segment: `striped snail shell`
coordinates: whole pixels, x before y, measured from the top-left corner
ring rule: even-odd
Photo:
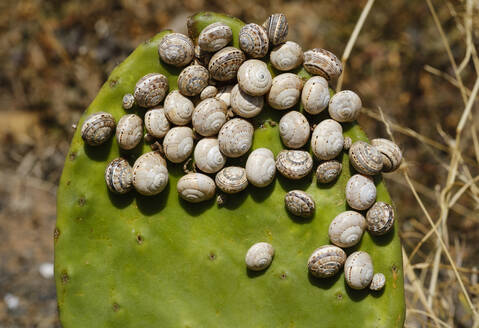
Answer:
[[[129,93],[128,93],[124,95],[122,99],[122,107],[126,110],[127,110],[131,109],[134,105],[135,100],[133,95]]]
[[[381,138],[372,139],[371,143],[382,155],[383,165],[382,172],[389,172],[394,171],[400,166],[402,159],[402,154],[400,148],[393,142],[389,140]]]
[[[226,193],[231,194],[237,193],[242,191],[248,186],[248,181],[246,176],[246,172],[244,168],[236,166],[231,166],[224,168],[216,174],[215,180],[217,187],[221,190]]]
[[[362,103],[360,98],[355,92],[348,90],[344,90],[337,93],[330,99],[329,104],[328,110],[331,118],[339,122],[351,122],[357,119],[358,116],[362,107]]]
[[[308,152],[304,151],[296,150],[283,150],[277,155],[276,162],[276,167],[279,172],[285,177],[293,180],[297,180],[303,178],[311,172],[313,165],[313,161],[311,156]]]
[[[233,88],[231,92],[231,107],[234,113],[235,113],[239,116],[246,118],[251,118],[257,116],[262,111],[264,104],[264,100],[263,96],[252,96],[246,93],[236,84]]]
[[[221,128],[218,135],[219,145],[220,151],[226,156],[232,158],[236,158],[246,154],[251,147],[253,138],[254,129],[251,123],[243,119],[238,118],[234,118],[224,124]]]
[[[227,85],[222,87],[221,86],[218,90],[218,92],[215,97],[215,98],[220,100],[224,102],[228,108],[229,107],[231,106],[231,93],[234,86],[232,85]]]
[[[191,154],[193,150],[193,132],[191,128],[187,127],[174,127],[168,131],[163,141],[163,148],[165,155],[167,159],[174,163],[180,163],[186,160]]]
[[[320,122],[316,127],[313,132],[311,140],[311,147],[313,152],[318,159],[323,160],[329,160],[337,157],[343,148],[344,140],[342,133],[342,126],[337,122],[331,119],[327,119]]]
[[[206,86],[200,94],[200,99],[203,100],[209,98],[213,98],[217,95],[218,91],[218,89],[214,86]]]
[[[192,203],[196,203],[208,200],[212,198],[215,194],[216,187],[214,181],[209,176],[199,173],[189,173],[178,180],[177,186],[177,190],[181,198],[187,201]]]
[[[347,203],[354,209],[359,210],[366,210],[372,206],[376,199],[376,188],[372,178],[359,174],[355,174],[347,182],[345,191]]]
[[[163,138],[166,134],[170,128],[170,124],[167,118],[163,107],[159,107],[148,110],[146,113],[144,119],[145,128],[150,135],[156,138]]]
[[[319,76],[314,76],[307,80],[302,91],[301,97],[302,103],[306,112],[310,114],[315,115],[320,113],[327,107],[330,100],[330,96],[328,82],[323,77]]]
[[[212,136],[218,134],[221,128],[225,124],[227,117],[227,109],[225,103],[215,98],[207,98],[199,103],[193,111],[192,120],[193,127],[197,133],[203,136]]]
[[[168,172],[165,159],[161,156],[159,152],[149,152],[140,156],[135,162],[133,168],[133,184],[135,188],[140,194],[148,196],[158,194],[163,191],[168,183]]]
[[[260,242],[255,244],[249,248],[245,257],[245,262],[248,269],[255,271],[260,271],[266,269],[271,263],[274,256],[274,248],[268,243],[264,242]]]
[[[258,148],[252,152],[248,157],[245,168],[248,181],[253,185],[257,187],[265,187],[270,184],[273,180],[275,176],[276,170],[276,166],[274,158],[272,151],[266,148]]]
[[[336,79],[341,75],[342,71],[342,64],[340,60],[331,52],[327,50],[318,48],[314,48],[314,49],[306,51],[304,54],[304,61],[303,65],[306,71],[314,75],[319,75],[323,77],[328,81]]]
[[[312,197],[308,194],[303,191],[299,190],[293,190],[288,192],[285,196],[285,205],[287,210],[293,215],[308,218],[314,215],[315,207],[315,203]]]
[[[219,81],[227,81],[236,78],[239,67],[243,63],[245,59],[245,55],[241,50],[234,47],[225,47],[213,55],[209,62],[208,67],[211,77]]]
[[[348,256],[345,263],[344,267],[345,279],[349,287],[357,290],[366,288],[371,283],[373,276],[374,269],[370,255],[368,253],[361,251],[356,251]]]
[[[231,28],[227,25],[221,22],[217,22],[209,25],[204,28],[201,32],[198,37],[198,44],[201,49],[205,51],[211,52],[215,52],[223,48],[232,41],[232,32]]]
[[[266,32],[270,42],[274,45],[277,45],[281,43],[286,39],[288,32],[288,23],[285,15],[281,13],[276,13],[269,16],[266,21],[262,25]]]
[[[272,78],[271,74],[268,69],[267,65],[263,61],[255,59],[250,59],[243,62],[238,71],[237,76],[239,86],[241,90],[248,94],[252,96],[261,96],[266,94],[270,90],[272,83]]]
[[[366,221],[363,215],[357,212],[353,211],[347,211],[341,213],[334,218],[329,227],[329,239],[333,244],[343,248],[351,247],[359,243],[366,227]]]
[[[272,85],[267,98],[269,105],[275,109],[282,110],[290,108],[294,106],[298,102],[301,92],[303,86],[303,82],[296,74],[290,73],[284,73],[276,76],[272,81]]]
[[[326,161],[318,165],[316,172],[316,177],[318,182],[321,183],[329,183],[335,180],[340,176],[342,169],[342,165],[339,161],[335,160],[329,160],[331,161]]]
[[[168,120],[172,123],[176,125],[185,125],[191,122],[194,106],[193,102],[189,99],[181,94],[178,90],[174,90],[167,95],[164,102],[164,112]]]
[[[169,88],[168,80],[163,74],[155,73],[151,73],[144,76],[136,83],[134,93],[135,102],[140,106],[146,108],[154,107],[160,103],[164,98]]]
[[[165,36],[160,42],[158,48],[159,55],[162,61],[168,64],[180,67],[188,65],[192,60],[194,56],[194,45],[191,39],[184,35],[180,33],[172,33]]]
[[[343,266],[346,260],[346,253],[340,248],[336,246],[332,245],[324,245],[315,250],[312,254],[308,260],[308,268],[310,273],[314,276],[320,278],[328,278],[336,275]]]
[[[182,70],[178,77],[178,87],[182,95],[187,96],[195,96],[201,93],[201,92],[208,84],[209,78],[209,74],[208,70],[204,67],[200,65],[192,65],[187,67]]]
[[[289,71],[294,69],[301,65],[303,61],[303,52],[301,46],[295,42],[291,41],[288,41],[279,45],[272,50],[270,54],[270,60],[273,67],[281,71]]]
[[[98,112],[93,114],[92,114],[86,118],[82,126],[81,133],[82,138],[88,145],[92,146],[96,146],[100,145],[104,143],[110,138],[113,133],[116,124],[115,120],[111,114],[104,112]]]
[[[372,278],[371,284],[370,284],[369,288],[373,291],[378,291],[384,288],[386,281],[384,274],[380,273],[375,273]]]
[[[239,45],[242,50],[252,58],[261,58],[265,56],[268,52],[269,48],[269,41],[267,33],[263,27],[254,23],[250,23],[242,27],[239,33]]]
[[[105,171],[105,179],[107,186],[110,191],[115,193],[122,194],[126,193],[132,189],[132,169],[127,160],[123,158],[117,158],[109,163]]]
[[[129,114],[121,117],[118,123],[116,131],[116,139],[121,149],[130,150],[136,147],[140,142],[143,135],[143,131],[142,120],[138,115],[134,114]]]
[[[202,171],[206,173],[215,173],[222,169],[226,162],[226,157],[220,152],[218,140],[214,138],[202,138],[197,144],[195,148],[194,153],[195,165]]]
[[[361,141],[355,141],[351,146],[349,150],[349,158],[351,163],[358,173],[369,175],[374,175],[379,174],[383,166],[383,157],[379,150],[375,147],[365,142]]]
[[[366,217],[368,229],[372,235],[383,235],[390,231],[394,224],[394,211],[392,206],[386,203],[382,202],[377,202],[367,211]]]
[[[279,128],[280,136],[282,141],[286,147],[295,149],[300,148],[306,144],[309,139],[310,133],[310,127],[309,123],[307,119],[304,115],[297,111],[290,111],[281,118],[279,122]]]

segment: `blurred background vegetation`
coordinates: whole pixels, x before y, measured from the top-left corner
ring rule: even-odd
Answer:
[[[91,1],[79,0],[0,1],[0,182],[0,327],[59,327],[56,310],[55,288],[51,273],[53,258],[52,236],[55,223],[55,193],[75,123],[92,100],[111,71],[140,43],[167,27],[186,34],[186,18],[197,11],[208,10],[227,13],[248,22],[262,23],[270,13],[284,12],[289,22],[289,39],[297,41],[305,49],[316,47],[329,49],[341,57],[366,1],[311,1],[191,0],[118,0]],[[355,90],[362,98],[365,108],[359,120],[370,137],[389,137],[384,122],[388,123],[395,140],[402,148],[406,159],[402,169],[385,177],[398,211],[400,233],[404,248],[407,304],[407,327],[470,327],[478,322],[470,305],[478,306],[479,298],[478,270],[479,260],[479,184],[477,128],[479,115],[475,104],[478,61],[475,49],[479,35],[479,2],[470,0],[411,1],[406,0],[382,1],[376,0],[356,41],[346,67],[342,89]],[[458,126],[468,101],[470,110],[457,136]],[[439,227],[436,233],[432,227],[428,216]]]

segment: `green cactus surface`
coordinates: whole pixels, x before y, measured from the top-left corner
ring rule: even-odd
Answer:
[[[343,272],[330,279],[313,278],[308,272],[307,260],[315,249],[329,243],[328,226],[337,214],[348,209],[345,198],[345,185],[353,170],[345,152],[339,157],[343,164],[342,174],[336,182],[326,185],[317,184],[313,173],[299,181],[287,180],[279,174],[270,186],[262,189],[251,186],[241,193],[228,196],[222,208],[214,200],[192,205],[180,199],[176,190],[177,181],[183,174],[183,166],[168,163],[170,178],[168,187],[160,195],[146,197],[132,191],[125,195],[109,193],[103,177],[108,162],[121,155],[132,163],[141,153],[152,151],[145,141],[131,151],[120,151],[114,136],[105,144],[95,147],[85,145],[80,134],[80,126],[89,114],[102,111],[111,113],[117,122],[126,112],[121,106],[124,93],[132,93],[136,82],[146,73],[159,72],[169,77],[170,90],[176,89],[176,79],[181,70],[160,62],[157,49],[160,39],[172,31],[163,31],[140,46],[114,70],[80,120],[68,153],[58,191],[57,206],[57,223],[54,235],[55,249],[55,272],[60,318],[64,328],[109,327],[334,327],[402,327],[404,320],[404,301],[401,247],[397,229],[382,237],[373,237],[366,231],[359,245],[345,251],[349,254],[357,249],[371,254],[375,271],[384,273],[387,280],[385,290],[378,292],[351,290],[345,283]],[[276,123],[286,111],[277,111],[265,106],[261,115],[251,120],[255,127],[253,149],[266,146],[276,154],[283,148]],[[313,219],[301,219],[288,214],[284,206],[284,195],[291,189],[301,189],[311,194],[317,204]],[[250,246],[261,241],[270,242],[277,251],[271,266],[263,272],[248,271],[243,260]],[[234,36],[233,45],[238,47],[238,31],[244,23],[237,19],[214,13],[201,13],[189,18],[188,27],[191,37],[195,38],[204,27],[213,22],[223,21],[232,28]],[[343,124],[344,134],[354,141],[368,139],[357,123]],[[376,179],[378,200],[391,203],[385,184],[380,175]],[[229,159],[227,165],[244,164],[246,155],[239,159]],[[145,110],[136,107],[131,111],[143,117]],[[305,80],[309,75],[302,69],[296,72]],[[325,114],[309,120],[319,121],[326,118]]]

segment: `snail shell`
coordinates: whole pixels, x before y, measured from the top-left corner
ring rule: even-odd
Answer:
[[[306,112],[310,114],[315,115],[320,113],[327,107],[330,100],[330,95],[329,91],[328,82],[323,77],[319,76],[312,76],[305,84],[301,96],[302,103]]]
[[[291,111],[280,119],[279,124],[279,128],[280,136],[282,141],[286,147],[295,149],[300,148],[306,144],[309,139],[310,133],[310,126],[307,119],[304,115],[299,112],[295,111]]]
[[[282,110],[290,108],[294,106],[298,102],[301,92],[303,85],[302,80],[296,75],[292,73],[284,73],[276,76],[272,81],[272,85],[267,98],[269,105],[275,109]]]
[[[351,247],[357,244],[360,240],[366,228],[366,221],[364,217],[360,213],[353,211],[347,211],[342,213],[341,213],[334,218],[329,227],[329,236],[330,240],[333,244],[343,248],[347,247]]]
[[[345,191],[347,203],[354,209],[359,210],[366,210],[372,206],[376,199],[376,188],[372,179],[369,177],[359,174],[355,174],[348,180]]]
[[[126,110],[128,110],[132,108],[134,104],[135,100],[133,95],[129,93],[128,93],[124,95],[122,99],[122,107]]]
[[[308,218],[314,215],[315,207],[315,203],[312,197],[308,194],[303,191],[299,190],[293,190],[288,192],[285,196],[285,204],[288,211],[294,215],[306,218]]]
[[[111,136],[115,127],[116,122],[112,115],[108,113],[104,112],[98,112],[93,114],[92,114],[86,118],[82,126],[81,133],[82,138],[88,145],[93,146],[97,146],[102,144],[106,142]]]
[[[362,103],[360,98],[355,92],[348,90],[344,90],[337,93],[330,99],[329,104],[328,110],[331,118],[339,122],[351,122],[357,119],[358,116],[362,107]]]
[[[201,49],[205,51],[211,52],[215,52],[223,48],[232,41],[232,32],[231,28],[227,25],[221,22],[216,22],[205,27],[201,32],[198,37],[198,44]]]
[[[213,55],[209,62],[208,67],[211,77],[219,81],[227,81],[236,78],[239,67],[243,63],[245,59],[245,55],[241,50],[234,47],[227,47],[222,49]]]
[[[148,133],[152,136],[156,138],[163,138],[166,134],[170,128],[170,123],[166,117],[165,112],[163,107],[157,107],[159,108],[154,108],[146,112],[144,119],[145,127]]]
[[[369,230],[371,234],[376,235],[383,235],[390,231],[394,224],[394,211],[392,206],[386,203],[382,202],[376,202],[368,211],[366,215],[367,225]]]
[[[340,248],[336,246],[332,245],[324,245],[315,250],[310,257],[308,261],[308,268],[310,273],[314,276],[320,278],[328,278],[336,275],[343,266],[346,260],[346,253]]]
[[[258,148],[252,152],[248,157],[245,168],[248,181],[253,185],[257,187],[265,187],[270,184],[273,180],[275,176],[276,170],[276,166],[274,158],[272,151],[266,148]]]
[[[285,15],[281,13],[277,13],[269,16],[266,21],[262,25],[266,32],[269,40],[273,45],[277,45],[281,43],[286,39],[288,32],[288,23]]]
[[[317,167],[316,176],[318,182],[321,183],[329,183],[337,179],[341,173],[342,169],[342,165],[339,161],[335,160],[331,160],[322,163]]]
[[[304,151],[296,150],[283,150],[277,155],[276,162],[276,168],[281,174],[287,178],[295,180],[301,179],[310,173],[312,169],[313,165],[313,161],[311,156],[308,152]]]
[[[244,168],[235,166],[231,166],[223,169],[216,174],[215,181],[218,188],[224,192],[230,194],[238,193],[246,188],[248,184],[248,181],[246,176],[246,172]]]
[[[223,125],[220,130],[218,135],[219,145],[220,151],[226,156],[232,158],[236,158],[241,156],[248,152],[252,145],[253,135],[254,129],[251,123],[243,119],[238,118],[234,118]]]
[[[255,271],[260,271],[266,269],[271,263],[274,256],[274,248],[268,243],[264,242],[260,242],[255,244],[249,248],[245,257],[245,262],[248,269]]]
[[[163,191],[168,183],[168,172],[165,159],[161,156],[159,152],[149,152],[140,156],[135,162],[133,169],[133,185],[138,192],[143,195],[155,195]]]
[[[341,75],[342,71],[342,64],[340,60],[331,52],[327,50],[318,48],[314,48],[314,49],[306,51],[304,54],[304,61],[303,65],[306,71],[314,75],[319,75],[323,77],[328,81],[333,80],[337,78]]]
[[[349,155],[350,161],[353,166],[359,173],[367,175],[374,175],[378,174],[381,170],[383,166],[383,157],[379,150],[373,146],[365,142],[361,141],[355,141],[351,146],[349,150]]]
[[[193,127],[197,133],[203,136],[212,136],[217,134],[225,123],[227,118],[227,109],[225,103],[215,98],[207,98],[199,103],[196,107],[193,112],[192,121]]]
[[[176,125],[186,125],[191,121],[194,108],[194,105],[192,101],[181,94],[178,90],[174,90],[167,95],[164,102],[164,112],[168,120],[172,123]]]
[[[185,96],[195,96],[201,93],[201,92],[208,84],[209,78],[209,74],[208,70],[204,67],[200,65],[191,65],[182,70],[178,77],[178,87],[180,92]]]
[[[231,92],[231,105],[233,112],[242,117],[247,118],[251,118],[258,115],[262,111],[264,104],[264,100],[263,96],[252,96],[244,92],[237,84],[233,88]]]
[[[134,92],[134,97],[137,104],[142,107],[148,108],[153,107],[159,104],[164,98],[167,92],[169,87],[168,80],[163,74],[155,73],[151,73],[142,77],[136,84]]]
[[[220,152],[218,140],[214,138],[202,138],[197,144],[194,151],[194,157],[196,166],[202,171],[206,173],[215,173],[222,169],[226,162],[226,157]]]
[[[371,143],[382,155],[383,165],[382,172],[389,172],[394,171],[400,166],[402,159],[402,154],[400,148],[393,142],[389,140],[381,138],[372,139]]]
[[[213,98],[217,95],[218,91],[218,89],[214,86],[206,86],[200,94],[200,99],[203,100],[209,98]]]
[[[361,251],[357,251],[349,255],[349,256],[346,260],[344,267],[345,279],[349,287],[357,290],[366,288],[370,284],[373,277],[373,273],[374,271],[372,261],[370,256],[368,253]]]
[[[191,128],[187,127],[174,127],[168,131],[163,141],[163,148],[165,155],[167,159],[174,163],[180,163],[186,160],[191,154],[193,150],[193,132]]]
[[[117,158],[109,163],[105,171],[105,179],[107,186],[110,191],[115,193],[122,194],[126,193],[132,189],[132,169],[127,160],[121,158]]]
[[[327,119],[320,122],[316,127],[313,132],[311,140],[311,147],[313,152],[318,159],[323,160],[329,160],[337,157],[342,150],[344,143],[344,139],[342,133],[342,126],[337,122],[331,119]]]
[[[264,57],[267,53],[269,49],[269,41],[268,36],[264,28],[254,23],[250,23],[242,27],[239,33],[239,45],[242,50],[252,58],[260,58]]]
[[[272,83],[272,78],[271,74],[268,69],[267,65],[263,61],[255,59],[250,59],[243,62],[238,71],[237,75],[238,83],[242,91],[252,96],[261,96],[266,94],[270,90]]]
[[[352,144],[352,139],[349,137],[344,137],[344,144],[343,149],[347,151],[349,150]]]
[[[286,43],[279,45],[272,50],[270,54],[270,60],[273,67],[281,71],[287,71],[292,70],[296,68],[302,64],[303,60],[303,52],[301,46],[295,42],[291,41],[287,41]]]
[[[194,49],[194,45],[191,39],[184,35],[180,33],[172,33],[165,36],[160,42],[158,48],[159,55],[162,61],[168,64],[180,67],[188,65],[192,60],[195,54]]]
[[[193,61],[195,64],[199,64],[203,66],[207,67],[210,60],[213,55],[213,53],[202,50],[199,46],[200,45],[196,45],[194,50],[195,54],[195,60]]]
[[[134,114],[129,114],[121,117],[118,123],[116,131],[116,137],[120,148],[127,150],[133,149],[140,143],[143,133],[142,119],[138,115]]]
[[[386,281],[385,275],[381,273],[377,273],[373,275],[371,283],[369,288],[374,291],[378,291],[384,288]]]
[[[212,198],[215,194],[215,184],[213,180],[209,176],[199,173],[189,173],[178,180],[177,186],[177,190],[181,198],[187,201],[192,203],[196,203],[208,200]]]
[[[218,90],[218,92],[215,97],[215,98],[221,100],[225,103],[227,107],[230,107],[231,105],[231,93],[234,86],[232,85],[228,85],[221,87]]]

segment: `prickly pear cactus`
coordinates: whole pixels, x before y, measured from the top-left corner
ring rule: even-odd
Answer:
[[[115,139],[99,147],[89,147],[84,144],[77,128],[69,151],[58,191],[58,217],[55,232],[55,271],[61,323],[65,328],[108,327],[402,327],[404,319],[403,277],[400,241],[396,230],[383,237],[373,237],[366,232],[359,245],[346,251],[364,250],[371,254],[376,272],[383,272],[388,280],[383,292],[356,291],[346,287],[343,272],[331,279],[317,279],[308,274],[307,263],[309,255],[318,247],[328,243],[328,226],[335,216],[346,209],[344,189],[351,172],[347,154],[342,154],[343,172],[336,182],[325,186],[317,185],[310,176],[299,181],[288,181],[278,174],[273,184],[263,190],[249,186],[244,192],[229,197],[222,208],[213,201],[197,204],[186,203],[177,196],[176,183],[182,173],[181,165],[168,164],[170,179],[168,187],[160,195],[148,197],[132,192],[126,195],[115,195],[108,192],[103,175],[108,162],[120,155]],[[126,113],[122,107],[122,95],[133,91],[136,81],[149,72],[160,72],[168,77],[171,90],[176,88],[176,80],[180,69],[162,65],[158,60],[157,46],[162,37],[171,31],[164,31],[141,45],[121,64],[115,69],[79,122],[79,127],[90,113],[101,111],[110,112],[117,120]],[[253,148],[268,147],[276,154],[283,148],[278,131],[279,112],[265,107],[261,116],[252,120],[256,128]],[[291,189],[303,189],[315,198],[317,209],[314,218],[307,220],[289,216],[284,207],[284,194]],[[243,260],[249,246],[260,241],[270,242],[276,249],[275,260],[266,271],[255,273],[247,271]],[[201,13],[190,18],[188,25],[190,34],[197,36],[203,27],[215,21],[223,21],[232,28],[234,36],[233,45],[238,46],[238,31],[244,23],[234,18],[212,13]],[[343,124],[344,134],[354,141],[368,139],[357,124]],[[377,177],[378,200],[392,203],[382,180]],[[122,155],[130,159],[131,165],[138,155],[149,150],[149,145],[142,144],[137,148]],[[307,79],[307,73],[301,69],[298,74]],[[138,108],[133,111],[141,115],[145,112]]]

